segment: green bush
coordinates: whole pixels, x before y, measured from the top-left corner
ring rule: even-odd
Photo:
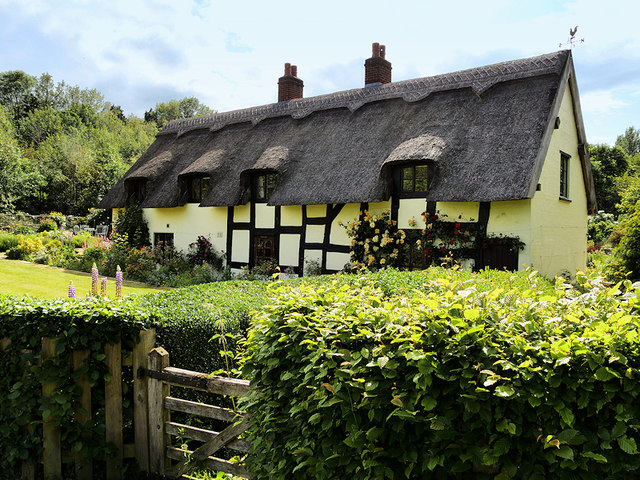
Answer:
[[[12,341],[0,350],[2,369],[0,381],[0,469],[4,478],[20,478],[19,468],[22,460],[42,458],[42,415],[52,418],[53,424],[60,426],[62,450],[80,452],[86,458],[101,458],[113,451],[105,440],[103,423],[104,414],[104,390],[100,390],[107,371],[103,351],[106,344],[121,341],[123,350],[132,351],[140,329],[152,325],[153,318],[125,301],[110,301],[96,298],[85,300],[41,300],[0,295],[0,338],[8,338]],[[83,426],[73,420],[79,406],[80,390],[75,384],[71,367],[71,350],[92,350],[81,371],[95,388],[92,392],[92,405],[94,420]],[[41,359],[41,337],[57,338],[56,356],[46,360]],[[50,399],[42,397],[42,383],[55,383],[57,387]]]
[[[114,227],[115,231],[120,235],[125,236],[129,245],[134,248],[138,248],[145,247],[150,245],[149,238],[149,229],[143,214],[142,208],[136,204],[132,204],[119,211]]]
[[[12,234],[4,232],[0,232],[0,252],[4,252],[18,245],[18,237]]]
[[[58,226],[58,225],[55,220],[51,219],[44,219],[40,221],[40,222],[37,229],[37,232],[46,232],[50,231],[57,230]]]
[[[466,273],[429,270],[421,275],[407,275],[408,285],[398,291],[391,289],[403,275],[388,271],[381,276],[344,276],[330,282],[282,286],[275,301],[261,309],[247,340],[243,371],[253,387],[244,406],[251,416],[249,468],[256,473],[256,479],[402,479],[408,478],[541,479],[585,479],[624,478],[640,467],[638,447],[640,418],[638,370],[640,363],[640,284],[608,287],[579,273],[576,288],[559,280],[553,287],[533,273],[486,272],[478,281],[465,279]]]
[[[626,274],[633,279],[640,279],[640,201],[638,201],[634,209],[624,222],[624,233],[615,252],[614,267],[617,271]]]
[[[588,218],[588,238],[595,243],[602,243],[608,240],[608,239],[618,224],[613,214],[604,212],[602,209],[597,214]]]

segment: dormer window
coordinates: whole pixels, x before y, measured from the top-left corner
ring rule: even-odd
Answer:
[[[428,187],[428,171],[429,169],[428,165],[412,165],[408,166],[403,166],[401,172],[401,191],[404,193],[427,193]]]
[[[128,188],[127,203],[132,204],[130,203],[138,204],[142,203],[147,194],[148,188],[148,181],[145,179],[135,179],[128,182]]]
[[[210,176],[192,176],[187,179],[187,197],[189,203],[200,203],[204,198],[209,191],[210,181]]]
[[[255,184],[254,185],[255,193],[254,198],[256,202],[267,202],[271,197],[275,189],[276,181],[276,173],[267,173],[265,174],[260,174],[255,176],[254,180]]]

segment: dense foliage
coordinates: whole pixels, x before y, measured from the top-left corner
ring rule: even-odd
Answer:
[[[640,285],[623,284],[607,287],[600,280],[579,274],[577,288],[559,281],[554,287],[530,272],[513,275],[491,271],[492,282],[464,280],[468,274],[434,269],[410,275],[384,271],[377,276],[339,277],[332,284],[284,286],[273,303],[264,307],[249,335],[243,373],[253,381],[246,407],[252,418],[250,466],[258,479],[393,478],[594,479],[627,477],[640,466],[637,426],[640,422],[638,371],[640,364],[639,305]],[[406,277],[419,288],[398,288]]]
[[[105,344],[121,342],[123,350],[130,351],[134,346],[140,329],[151,324],[153,319],[146,313],[126,302],[91,298],[83,301],[71,300],[38,300],[27,297],[0,296],[0,339],[11,340],[0,349],[3,372],[0,379],[0,468],[8,478],[17,478],[18,474],[12,475],[22,459],[40,458],[42,451],[42,417],[48,418],[61,428],[62,448],[67,451],[80,452],[87,458],[100,457],[111,450],[104,438],[104,394],[93,393],[93,419],[84,426],[72,421],[79,408],[80,390],[74,382],[75,375],[70,368],[71,350],[91,350],[90,355],[79,370],[98,391],[107,375],[104,351]],[[41,337],[49,337],[56,340],[55,357],[42,360]],[[46,400],[42,395],[41,383],[55,383],[56,387],[52,396]]]
[[[88,209],[96,206],[101,198],[151,144],[159,128],[170,119],[212,113],[210,109],[192,97],[157,104],[143,120],[131,115],[125,116],[120,107],[107,102],[98,91],[55,82],[48,73],[36,78],[21,71],[0,72],[0,207],[7,209],[15,208],[35,213],[42,213],[54,210],[66,213],[85,214]]]

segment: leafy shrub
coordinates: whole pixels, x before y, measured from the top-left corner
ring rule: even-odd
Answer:
[[[189,250],[186,256],[187,260],[193,265],[199,265],[208,264],[217,270],[221,269],[223,262],[223,256],[217,252],[209,240],[203,236],[198,236],[195,242],[189,244]]]
[[[95,419],[104,418],[104,390],[100,391],[102,380],[108,372],[103,351],[106,344],[121,341],[123,351],[131,351],[141,328],[152,325],[153,318],[125,301],[112,302],[98,299],[80,301],[33,299],[25,296],[21,298],[0,295],[0,338],[8,338],[12,341],[0,350],[2,369],[0,380],[0,469],[4,478],[20,478],[19,467],[25,458],[37,459],[42,457],[42,425],[43,411],[61,430],[62,450],[77,451],[86,458],[101,458],[113,451],[106,441],[99,421],[87,422],[84,426],[73,420],[79,408],[80,390],[76,387],[70,367],[72,350],[92,350],[83,367],[84,373],[96,390],[92,395],[92,406]],[[41,356],[41,337],[57,338],[56,356],[45,360]],[[57,387],[51,400],[42,397],[42,383],[55,383]]]
[[[51,220],[55,221],[56,225],[56,228],[59,229],[65,226],[66,224],[66,217],[63,213],[52,211],[48,215]]]
[[[25,251],[21,248],[16,246],[17,247],[13,247],[6,251],[6,258],[10,260],[25,260],[29,259]]]
[[[248,434],[253,446],[247,461],[256,479],[380,479],[384,478],[569,479],[623,478],[640,467],[638,447],[640,417],[638,371],[640,364],[640,284],[627,283],[608,288],[598,279],[578,274],[576,288],[559,280],[549,291],[549,284],[533,273],[508,275],[491,271],[477,283],[465,279],[466,273],[434,271],[405,277],[421,287],[413,292],[410,286],[394,292],[393,285],[404,277],[388,271],[379,277],[343,276],[330,283],[282,286],[275,301],[261,308],[247,341],[243,371],[253,387],[245,404],[253,425]]]
[[[132,204],[119,211],[114,227],[116,232],[127,240],[128,244],[133,248],[138,248],[150,246],[149,235],[149,231],[147,223],[144,217],[142,208],[136,204]]]
[[[51,219],[44,219],[40,221],[40,222],[37,229],[38,232],[46,232],[55,230],[59,227],[58,226],[55,220]]]
[[[638,201],[633,211],[624,222],[624,233],[615,251],[615,255],[612,270],[619,279],[622,273],[622,278],[628,276],[633,279],[640,279],[640,201]]]
[[[596,243],[601,243],[607,240],[616,227],[617,223],[614,215],[600,210],[596,215],[588,217],[588,238]]]
[[[11,248],[18,246],[18,237],[12,234],[4,232],[0,232],[0,251],[4,252]]]
[[[31,226],[21,225],[14,229],[12,233],[15,235],[30,235],[36,232],[34,230]]]

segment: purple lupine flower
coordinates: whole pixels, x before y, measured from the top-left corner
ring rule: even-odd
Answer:
[[[119,265],[118,264],[115,279],[116,277],[116,298],[122,298],[123,273],[122,272]]]
[[[101,279],[101,295],[102,297],[106,297],[107,295],[107,278],[105,277]]]
[[[75,286],[74,286],[72,281],[70,281],[68,289],[68,298],[76,299],[76,295]]]
[[[91,290],[91,295],[93,296],[97,296],[98,294],[99,277],[99,273],[97,267],[95,263],[94,262],[91,271],[91,277],[92,281]]]

